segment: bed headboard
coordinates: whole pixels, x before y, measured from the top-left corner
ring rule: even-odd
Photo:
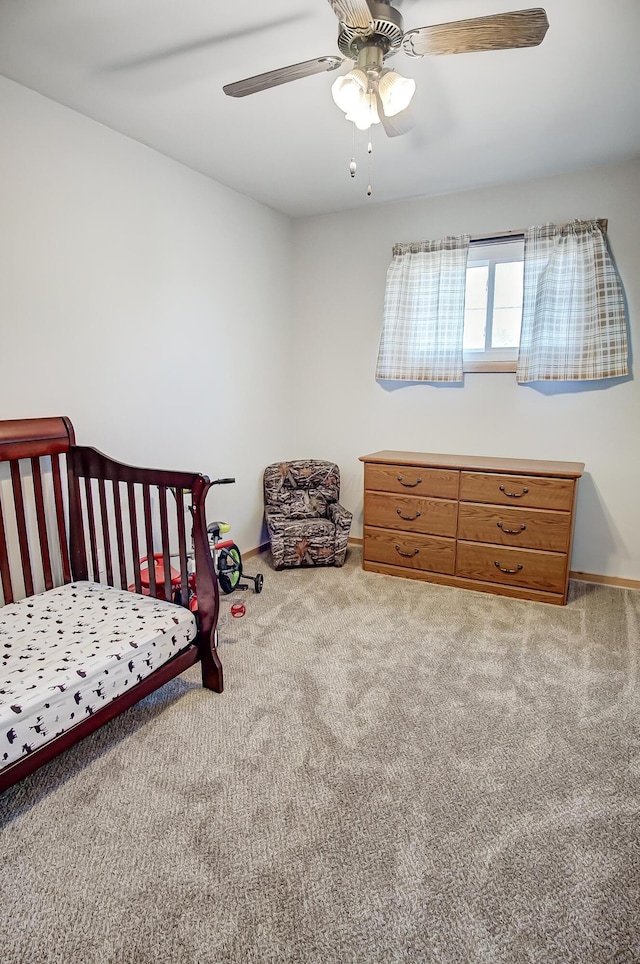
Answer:
[[[68,417],[58,417],[0,420],[0,461],[14,460],[32,458],[68,452],[71,445],[75,445],[75,436],[73,427]]]
[[[39,588],[52,588],[55,584],[71,581],[67,523],[66,472],[66,457],[75,441],[74,431],[69,419],[64,417],[0,420],[0,574],[3,602],[8,603],[24,595],[31,595]]]

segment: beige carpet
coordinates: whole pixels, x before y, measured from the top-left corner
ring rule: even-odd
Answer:
[[[201,689],[194,669],[0,798],[0,959],[3,964],[209,962],[640,962],[640,593],[575,583],[566,609],[362,573],[359,551],[351,549],[344,569],[273,572],[264,557],[246,566],[266,574],[263,594],[245,593],[246,618],[221,620],[221,649],[227,684],[222,697]]]

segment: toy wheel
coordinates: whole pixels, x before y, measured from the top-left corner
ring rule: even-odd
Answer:
[[[258,573],[255,578],[255,593],[258,594],[262,591],[264,579],[262,574]]]
[[[232,593],[237,586],[242,575],[242,566],[240,550],[234,543],[230,547],[221,549],[219,554],[217,567],[218,571],[218,578],[221,589],[226,594]]]

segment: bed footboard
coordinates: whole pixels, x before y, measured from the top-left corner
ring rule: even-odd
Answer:
[[[219,612],[219,593],[206,530],[205,500],[210,487],[210,480],[202,475],[134,467],[120,463],[89,447],[72,446],[69,455],[70,527],[71,566],[74,579],[91,579],[122,588],[131,587],[162,599],[179,599],[183,606],[189,606],[189,578],[188,555],[192,551],[195,564],[198,634],[204,686],[222,692],[222,668],[216,649],[216,629]],[[141,558],[151,559],[159,552],[162,556],[162,580],[157,579],[154,565],[147,566],[148,582],[142,580]],[[180,574],[180,587],[176,589],[172,571]],[[188,518],[191,532],[185,523]]]

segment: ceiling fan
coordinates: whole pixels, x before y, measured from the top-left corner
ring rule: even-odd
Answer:
[[[535,46],[541,43],[549,26],[545,9],[535,8],[423,27],[404,31],[402,16],[389,0],[328,0],[339,21],[338,48],[342,56],[324,56],[256,75],[224,86],[225,95],[241,97],[324,71],[334,71],[347,61],[355,62],[355,67],[335,81],[332,88],[334,101],[359,128],[365,130],[380,121],[387,135],[396,136],[407,132],[413,125],[408,109],[415,90],[415,82],[384,66],[386,60],[401,49],[411,58],[427,56]]]

